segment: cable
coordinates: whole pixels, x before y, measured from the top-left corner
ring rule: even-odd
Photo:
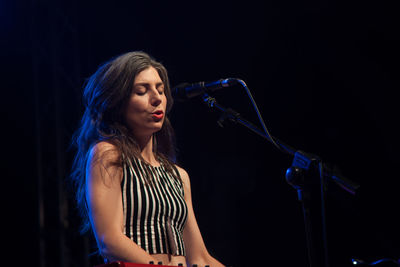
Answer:
[[[273,144],[276,147],[281,151],[285,152],[286,154],[286,151],[274,141],[274,139],[269,132],[260,113],[256,103],[249,89],[244,81],[240,79],[236,79],[244,88],[246,92],[249,97],[252,104],[255,110],[259,120],[265,133]]]

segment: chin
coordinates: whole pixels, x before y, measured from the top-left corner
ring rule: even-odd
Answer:
[[[151,128],[153,129],[151,129],[153,133],[155,133],[161,130],[163,125],[163,123],[158,124],[160,125],[155,125],[155,126]]]

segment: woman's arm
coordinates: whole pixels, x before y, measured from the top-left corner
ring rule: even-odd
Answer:
[[[119,157],[113,145],[105,142],[99,142],[91,151],[88,160],[86,171],[86,194],[89,216],[101,255],[111,261],[116,260],[139,263],[148,263],[151,261],[157,262],[154,258],[139,246],[123,234],[123,214],[121,185],[122,173],[122,168],[111,164]]]
[[[188,210],[188,216],[185,228],[183,233],[186,251],[187,251],[187,261],[191,264],[198,264],[199,266],[210,265],[210,267],[218,267],[225,266],[210,255],[207,250],[197,223],[194,212],[192,202],[191,192],[190,181],[189,177],[187,173],[184,169],[178,167],[179,172],[184,184],[185,195],[185,199],[187,204]]]

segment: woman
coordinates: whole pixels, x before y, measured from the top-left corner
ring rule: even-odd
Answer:
[[[173,130],[166,115],[171,109],[173,103],[166,69],[144,52],[131,52],[122,55],[104,64],[90,77],[84,91],[84,98],[86,109],[81,122],[81,126],[75,135],[74,141],[77,147],[77,153],[74,163],[72,177],[75,182],[77,202],[83,218],[83,231],[92,230],[96,239],[99,251],[106,261],[120,261],[140,263],[161,262],[165,265],[192,264],[216,266],[224,266],[207,252],[193,212],[189,177],[186,171],[174,164],[174,148],[172,144]]]

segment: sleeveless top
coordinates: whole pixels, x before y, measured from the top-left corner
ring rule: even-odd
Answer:
[[[184,190],[182,182],[172,176],[165,168],[162,164],[158,167],[151,166],[138,159],[135,159],[124,166],[123,171],[123,178],[121,183],[124,219],[124,234],[129,238],[150,254],[165,254],[185,256],[185,248],[183,240],[183,231],[187,217],[187,207],[184,198]],[[152,182],[147,182],[145,176],[145,167],[150,172]],[[175,174],[179,177],[179,174],[174,165]]]

